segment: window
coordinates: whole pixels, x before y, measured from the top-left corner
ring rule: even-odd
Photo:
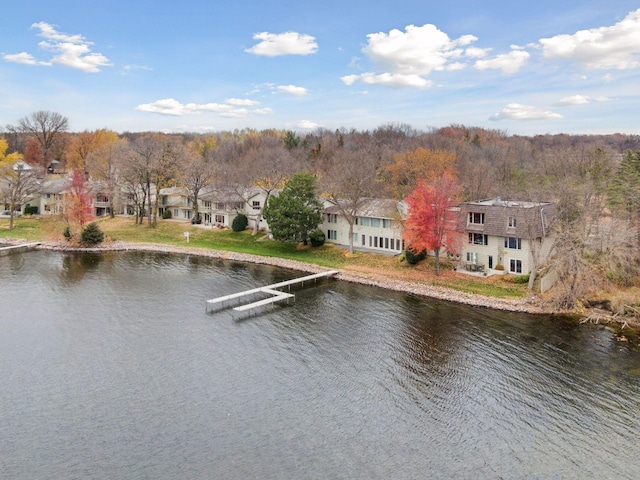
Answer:
[[[391,220],[389,219],[384,219],[382,220],[383,224],[383,228],[391,228]]]
[[[173,212],[173,217],[177,218],[179,214],[179,210],[178,209],[174,209]]]
[[[478,254],[474,252],[467,252],[466,256],[467,258],[467,262],[475,264],[479,263],[478,262]]]
[[[484,223],[484,219],[485,213],[469,212],[469,216],[468,221],[469,224],[478,224],[483,225]]]
[[[215,215],[215,222],[218,224],[224,224],[225,219],[224,215]]]
[[[337,231],[335,230],[328,230],[328,234],[327,235],[328,239],[333,240],[337,240]]]
[[[514,217],[509,217],[508,220],[508,228],[515,228],[516,226],[516,218]]]
[[[186,198],[185,201],[185,205],[187,206],[191,206],[192,202],[192,199],[190,198]]]
[[[469,240],[469,244],[484,245],[488,245],[488,235],[484,234],[473,233],[469,233],[468,236]]]
[[[357,233],[353,233],[352,236],[352,241],[354,244],[357,243],[358,238],[358,234]]]
[[[388,249],[389,247],[389,239],[387,238],[385,238],[385,246],[384,248]]]
[[[210,201],[204,201],[204,207],[210,209],[212,205],[212,202]]]
[[[331,214],[327,214],[327,222],[330,223],[337,223],[337,214],[333,214],[329,213]]]
[[[379,218],[371,218],[371,227],[380,228],[380,226],[381,222]]]
[[[366,244],[366,236],[364,235],[362,235],[362,246],[365,246]]]
[[[216,202],[216,207],[214,207],[218,210],[224,210],[225,204],[222,202]]]
[[[521,260],[511,259],[510,262],[510,273],[522,273],[522,262]]]
[[[252,201],[252,208],[255,210],[259,210],[260,208],[260,201]]]
[[[235,209],[238,210],[239,210],[243,209],[244,205],[244,203],[242,202],[237,202],[235,205]]]
[[[192,212],[189,210],[185,210],[184,213],[184,217],[187,219],[191,219]]]
[[[504,247],[507,248],[512,249],[516,249],[520,250],[522,248],[521,245],[521,240],[520,238],[512,237],[505,237],[504,242]]]
[[[377,248],[378,246],[378,237],[374,237],[374,247]]]
[[[370,218],[366,217],[363,217],[359,220],[361,220],[361,225],[364,226],[370,226]]]

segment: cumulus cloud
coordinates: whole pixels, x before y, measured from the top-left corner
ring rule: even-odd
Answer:
[[[91,73],[99,72],[104,67],[113,66],[108,58],[100,53],[92,52],[91,47],[93,43],[86,40],[83,36],[78,34],[72,35],[58,32],[54,26],[44,22],[33,23],[32,28],[40,30],[39,36],[45,39],[38,44],[40,48],[53,53],[53,57],[46,61],[38,61],[30,54],[26,52],[4,55],[3,58],[8,61],[31,65],[48,65],[57,64]]]
[[[323,126],[319,124],[308,120],[303,120],[299,122],[298,121],[297,127],[301,129],[305,129],[310,130],[316,129],[321,127]]]
[[[164,115],[180,116],[187,115],[207,113],[216,113],[221,117],[240,118],[246,116],[251,113],[262,115],[273,113],[270,108],[255,109],[251,110],[237,107],[246,107],[255,106],[260,103],[256,101],[231,98],[226,100],[225,103],[210,103],[200,104],[192,103],[184,104],[172,98],[167,98],[150,103],[138,105],[135,109],[139,111]]]
[[[594,102],[605,102],[609,100],[607,97],[601,97],[603,96],[595,97],[588,96],[582,95],[573,95],[562,99],[555,104],[558,106],[571,106],[587,104]]]
[[[431,23],[420,26],[409,25],[403,30],[393,29],[387,33],[381,32],[367,35],[368,41],[362,51],[374,65],[377,71],[343,76],[341,80],[347,85],[352,85],[358,81],[367,84],[377,84],[392,87],[405,87],[424,88],[432,86],[433,82],[427,77],[435,71],[453,71],[465,69],[471,61],[485,57],[490,50],[476,47],[471,45],[479,39],[473,35],[466,34],[454,40]]]
[[[307,94],[308,94],[308,90],[306,88],[292,85],[281,85],[276,88],[280,92],[285,93],[296,96],[303,96]]]
[[[506,74],[513,74],[520,70],[527,62],[530,56],[529,52],[512,47],[511,52],[504,54],[500,54],[491,59],[481,60],[477,60],[474,65],[474,68],[482,71],[492,69],[500,70]]]
[[[501,110],[488,119],[495,121],[511,119],[512,120],[546,120],[563,118],[561,115],[551,111],[540,109],[534,106],[518,104],[519,103],[510,103]]]
[[[261,32],[253,36],[253,40],[260,40],[260,42],[250,48],[245,50],[245,52],[257,55],[271,57],[285,55],[307,55],[317,53],[318,47],[313,36],[302,34],[295,32],[286,32],[281,34],[277,34],[266,32]]]
[[[51,65],[51,63],[38,61],[30,54],[26,52],[22,52],[17,54],[6,54],[2,56],[6,61],[28,65]]]
[[[602,27],[579,31],[573,34],[565,34],[539,40],[545,59],[569,59],[588,69],[617,69],[621,70],[637,68],[640,64],[640,8],[630,13],[621,21],[612,26]]]

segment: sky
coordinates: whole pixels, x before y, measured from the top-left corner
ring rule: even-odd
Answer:
[[[503,1],[419,0],[227,1],[103,0],[32,0],[4,5],[0,44],[0,126],[16,125],[20,119],[42,109],[66,115],[72,132],[105,128],[115,131],[210,132],[240,129],[289,129],[302,134],[322,128],[369,130],[388,124],[405,124],[422,131],[454,124],[498,130],[510,134],[640,134],[640,2],[623,0]]]

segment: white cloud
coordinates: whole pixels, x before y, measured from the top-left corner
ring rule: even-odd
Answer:
[[[183,115],[200,113],[204,111],[215,112],[227,112],[233,109],[231,105],[213,103],[201,104],[197,104],[191,103],[187,104],[183,104],[172,98],[167,98],[152,103],[137,105],[136,110],[145,112],[156,113],[166,115],[182,116]]]
[[[26,52],[22,52],[17,54],[6,54],[2,56],[6,61],[28,65],[46,65],[50,67],[51,63],[38,61],[30,54]]]
[[[37,61],[31,54],[24,52],[17,54],[10,54],[2,56],[5,60],[30,65],[44,65],[49,66],[55,63],[58,64],[90,73],[95,73],[100,71],[102,67],[113,66],[107,57],[99,53],[95,53],[91,51],[92,42],[85,40],[83,36],[78,34],[72,35],[58,32],[53,25],[43,22],[32,24],[31,28],[36,28],[41,31],[38,35],[46,39],[38,44],[40,48],[54,53],[54,55],[49,61]]]
[[[533,106],[514,103],[510,103],[504,107],[501,111],[491,116],[489,119],[496,121],[509,119],[512,120],[546,120],[563,118],[562,115],[547,110],[543,110]]]
[[[571,35],[565,34],[539,40],[543,50],[544,57],[548,59],[568,59],[572,60],[588,69],[632,69],[640,66],[640,58],[638,54],[640,50],[640,9],[630,13],[621,21],[612,26],[581,30]]]
[[[210,103],[200,104],[192,103],[184,104],[172,98],[167,98],[150,103],[138,105],[135,109],[139,111],[174,116],[195,115],[208,112],[215,113],[222,117],[231,118],[240,118],[246,116],[250,113],[258,115],[264,115],[273,113],[272,108],[266,108],[249,110],[246,108],[235,108],[238,107],[249,107],[259,105],[258,101],[232,98],[225,100],[225,103]]]
[[[308,120],[301,120],[303,121],[298,122],[297,127],[301,129],[306,129],[311,130],[316,129],[322,127],[322,125],[316,123]]]
[[[262,32],[254,35],[253,40],[262,40],[252,47],[245,50],[245,52],[263,56],[298,55],[307,55],[317,53],[318,47],[313,36],[302,34],[295,32],[287,32],[280,34],[275,34],[267,32]]]
[[[363,83],[370,85],[382,85],[390,87],[412,87],[425,88],[431,86],[433,82],[418,75],[408,75],[385,73],[380,74],[370,73],[363,73],[365,74],[344,76],[340,79],[347,85],[352,85],[355,81],[359,80]]]
[[[303,96],[307,94],[308,94],[308,90],[306,88],[292,85],[281,85],[277,87],[277,91],[297,96]]]
[[[582,95],[573,95],[562,99],[555,104],[558,106],[570,106],[588,104],[594,102],[604,102],[609,101],[609,98],[600,96],[598,97],[593,97]]]
[[[483,60],[479,60],[474,64],[474,68],[482,71],[492,69],[501,70],[502,73],[509,74],[515,73],[523,67],[529,59],[530,55],[529,53],[523,50],[512,48],[511,52],[504,54],[500,54],[491,59]]]
[[[426,24],[420,27],[410,25],[406,27],[404,32],[393,28],[388,34],[382,32],[367,35],[369,44],[362,50],[380,70],[393,74],[426,76],[433,71],[443,70],[449,61],[464,56],[464,47],[476,41],[477,37],[470,35],[465,35],[456,40],[450,39],[448,35],[431,24]]]
[[[226,100],[225,99],[225,103],[230,105],[237,106],[254,106],[259,104],[259,102],[254,100],[247,99],[243,99],[231,98]]]

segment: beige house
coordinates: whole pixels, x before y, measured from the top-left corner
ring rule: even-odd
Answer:
[[[393,255],[398,254],[404,250],[402,220],[406,212],[406,204],[390,199],[379,199],[369,198],[363,199],[357,210],[357,214],[353,226],[353,249],[359,251],[371,251]],[[349,222],[338,205],[325,200],[325,207],[323,211],[323,222],[321,228],[325,234],[327,242],[346,247],[349,247]]]

